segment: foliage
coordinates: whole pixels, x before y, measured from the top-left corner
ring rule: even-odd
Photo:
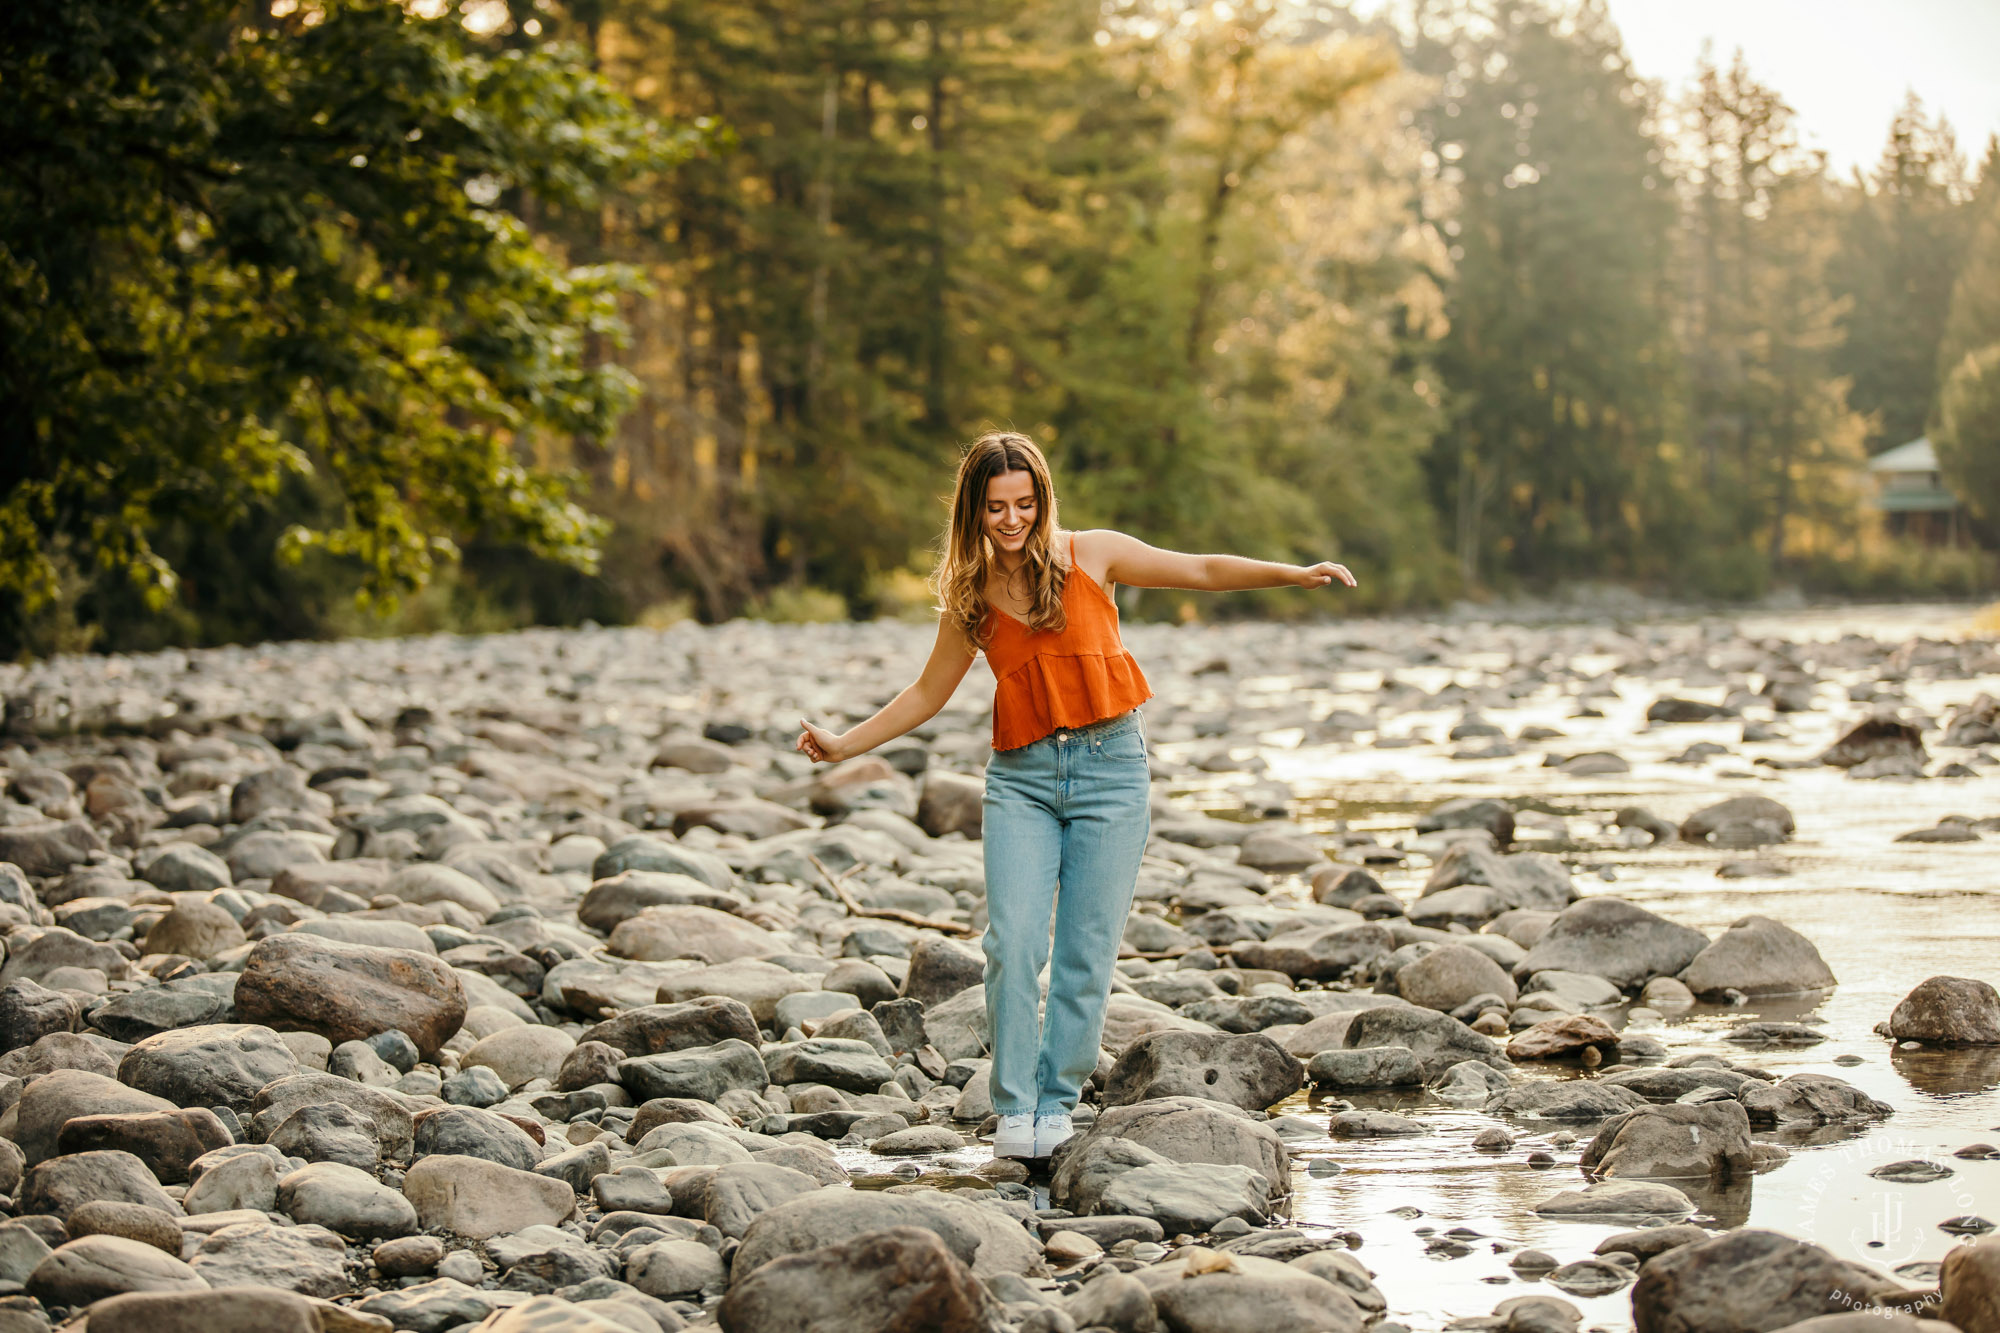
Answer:
[[[92,571],[124,573],[152,611],[174,604],[180,573],[166,551],[266,513],[291,480],[304,482],[323,507],[242,553],[257,566],[319,550],[338,558],[364,605],[417,589],[470,538],[501,542],[588,569],[606,525],[571,498],[563,475],[524,463],[549,436],[603,437],[631,395],[628,375],[585,354],[586,339],[616,336],[618,296],[633,280],[617,267],[572,267],[496,201],[504,189],[569,205],[586,205],[603,183],[669,164],[692,144],[636,117],[617,93],[562,52],[481,52],[452,12],[424,20],[392,0],[324,0],[282,16],[232,0],[83,0],[0,9],[0,130],[10,150],[0,181],[0,427],[10,442],[0,466],[0,610],[18,627],[56,593],[58,548]]]

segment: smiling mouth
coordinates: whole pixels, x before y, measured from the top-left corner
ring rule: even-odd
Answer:
[[[1011,538],[1022,535],[1027,529],[1024,528],[1011,531],[1003,529],[996,530],[1000,536],[1011,539]]]

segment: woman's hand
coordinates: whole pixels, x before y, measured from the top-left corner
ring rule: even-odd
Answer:
[[[1298,586],[1309,588],[1323,587],[1337,580],[1349,587],[1357,586],[1354,576],[1344,565],[1328,562],[1321,562],[1312,566],[1299,568]]]
[[[840,746],[840,738],[824,728],[818,727],[801,718],[800,723],[802,731],[794,747],[816,762],[838,762],[845,757]]]

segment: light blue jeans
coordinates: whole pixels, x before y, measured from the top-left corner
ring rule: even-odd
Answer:
[[[1063,730],[1023,747],[994,753],[986,768],[982,832],[988,924],[983,940],[985,1000],[992,1041],[991,1093],[997,1113],[1066,1113],[1075,1107],[1082,1084],[1095,1070],[1111,979],[1150,826],[1149,775],[1143,718],[1138,709],[1080,728]],[[1046,1015],[1038,1025],[1039,974],[1046,963],[1050,969]]]

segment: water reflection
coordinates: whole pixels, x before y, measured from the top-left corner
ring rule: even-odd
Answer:
[[[1917,1050],[1891,1049],[1890,1065],[1913,1089],[1937,1097],[1954,1097],[1984,1092],[2000,1086],[2000,1047],[1974,1047],[1950,1049],[1925,1047]]]

